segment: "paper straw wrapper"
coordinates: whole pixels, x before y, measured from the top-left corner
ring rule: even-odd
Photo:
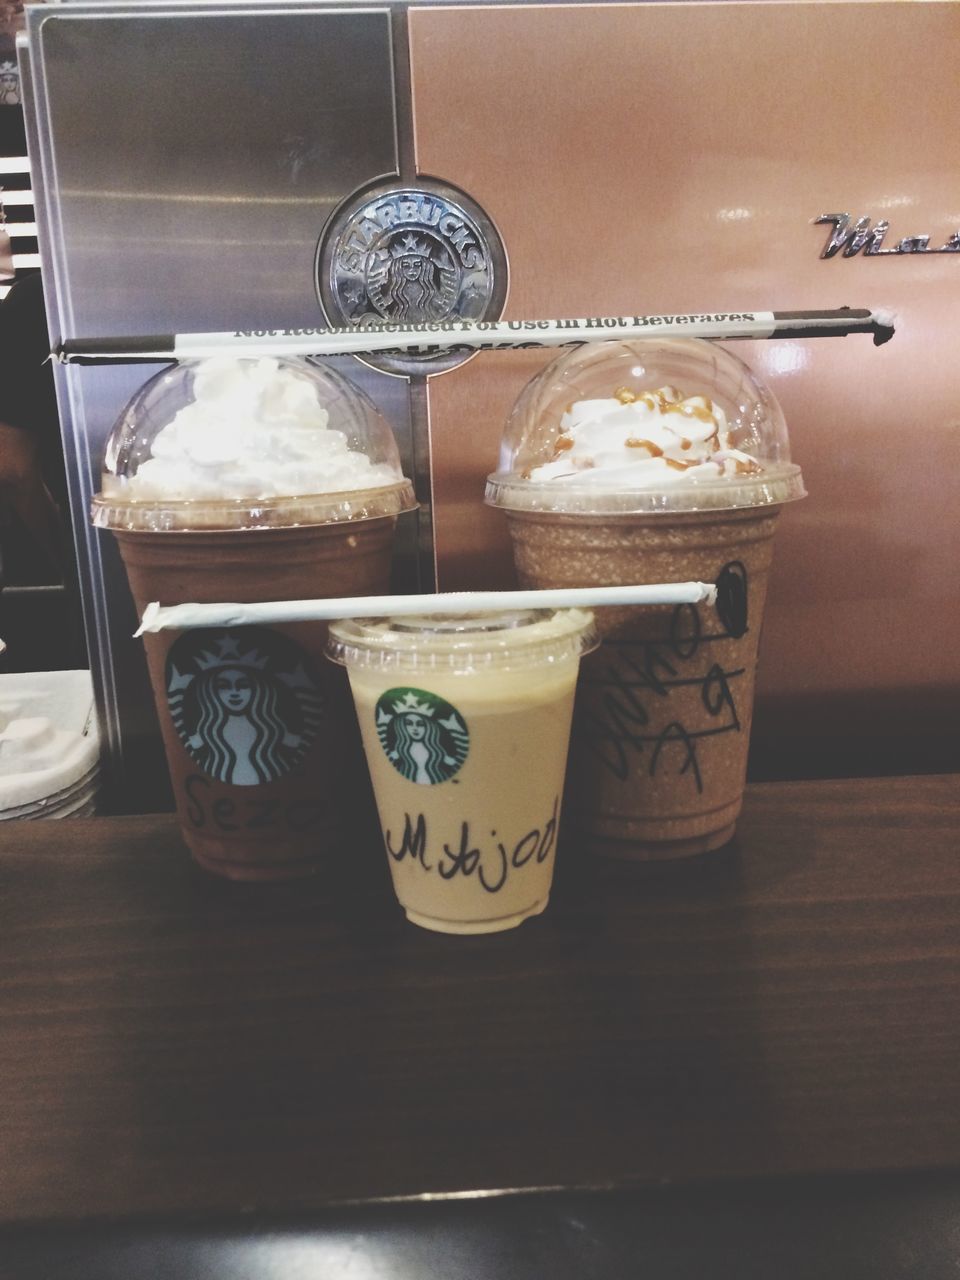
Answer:
[[[165,607],[154,601],[145,608],[136,636],[165,630],[256,625],[311,621],[328,621],[358,617],[402,616],[548,608],[588,608],[616,606],[715,603],[716,586],[700,582],[679,583],[567,589],[445,593],[395,596],[369,596],[339,599],[249,603],[183,604]]]
[[[61,363],[116,363],[217,357],[378,355],[388,354],[469,354],[475,351],[559,347],[601,341],[665,337],[692,337],[723,340],[832,337],[871,333],[877,346],[894,336],[892,313],[865,309],[839,308],[834,310],[721,312],[503,321],[448,320],[405,325],[385,323],[325,329],[299,328],[127,337],[77,338],[63,341],[53,352]]]

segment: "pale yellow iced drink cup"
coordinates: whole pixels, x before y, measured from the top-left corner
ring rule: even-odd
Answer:
[[[597,344],[563,355],[527,386],[505,429],[501,470],[488,480],[487,501],[506,512],[518,577],[523,586],[541,588],[604,586],[694,580],[717,583],[717,605],[603,609],[596,616],[604,644],[583,664],[572,743],[569,794],[571,819],[592,851],[623,859],[663,859],[706,852],[725,844],[734,833],[745,782],[760,632],[777,519],[783,504],[804,495],[799,468],[790,462],[786,425],[776,400],[739,359],[709,341],[674,339]]]
[[[508,930],[546,909],[552,883],[579,658],[597,644],[591,614],[573,609],[348,621],[330,625],[329,655],[347,667],[395,891],[409,921],[429,929],[457,935]]]

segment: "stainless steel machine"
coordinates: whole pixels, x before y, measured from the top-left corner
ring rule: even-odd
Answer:
[[[884,741],[897,768],[935,767],[949,748],[958,703],[956,479],[960,457],[952,351],[960,294],[960,204],[954,179],[960,4],[887,3],[385,4],[130,0],[78,1],[30,9],[21,55],[50,325],[61,337],[314,326],[371,318],[524,317],[759,308],[886,306],[898,313],[898,336],[880,351],[862,339],[737,344],[782,401],[811,496],[783,515],[767,616],[754,736],[771,772],[870,771],[869,744]],[[481,499],[506,411],[548,352],[499,352],[456,364],[338,362],[390,416],[422,505],[402,533],[396,573],[400,586],[493,586],[511,581],[506,530]],[[113,808],[161,802],[164,768],[130,600],[115,547],[88,524],[104,440],[121,406],[156,366],[70,367],[57,372],[92,662],[104,726]]]

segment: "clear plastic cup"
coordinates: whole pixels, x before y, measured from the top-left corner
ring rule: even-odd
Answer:
[[[111,530],[119,543],[138,612],[149,603],[255,602],[382,593],[388,589],[396,518],[416,505],[389,425],[366,396],[334,370],[298,359],[216,359],[175,365],[152,378],[128,404],[108,442],[101,491],[92,504],[94,525]],[[351,718],[348,689],[323,659],[327,628],[321,623],[157,633],[143,637],[183,837],[199,863],[209,870],[236,879],[286,879],[314,872],[345,839],[350,817],[366,785],[360,748],[346,750]]]
[[[597,644],[591,613],[572,609],[356,620],[331,624],[328,653],[348,671],[396,894],[410,921],[427,929],[456,934],[490,933],[512,928],[546,909],[551,886],[579,658]]]
[[[757,652],[776,522],[782,504],[805,496],[799,467],[791,462],[786,422],[773,395],[736,356],[714,343],[695,339],[643,340],[588,345],[564,354],[527,385],[505,427],[500,470],[488,479],[486,501],[506,512],[520,584],[540,588],[698,580],[718,583],[718,605],[598,610],[603,646],[584,663],[571,749],[570,797],[573,820],[595,851],[624,859],[668,858],[709,851],[731,839],[742,801],[753,705]]]

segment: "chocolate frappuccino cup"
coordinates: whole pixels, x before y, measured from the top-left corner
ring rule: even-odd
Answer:
[[[699,580],[718,584],[717,604],[597,609],[597,624],[604,644],[582,664],[568,775],[569,818],[592,851],[623,859],[664,859],[706,852],[725,844],[734,833],[745,781],[760,633],[776,525],[782,504],[804,495],[799,469],[790,463],[784,418],[774,398],[738,359],[711,343],[684,339],[603,344],[563,355],[527,387],[505,431],[502,470],[488,481],[487,500],[507,513],[519,582],[537,588]]]
[[[102,491],[94,501],[94,522],[116,536],[139,614],[153,600],[161,604],[263,601],[379,594],[388,588],[396,517],[415,505],[410,484],[402,476],[392,432],[369,400],[338,374],[303,361],[214,360],[169,369],[146,385],[123,413],[108,447]],[[143,638],[183,839],[205,869],[235,879],[276,881],[313,873],[344,843],[367,786],[346,682],[324,661],[325,623],[288,624],[159,632]]]

